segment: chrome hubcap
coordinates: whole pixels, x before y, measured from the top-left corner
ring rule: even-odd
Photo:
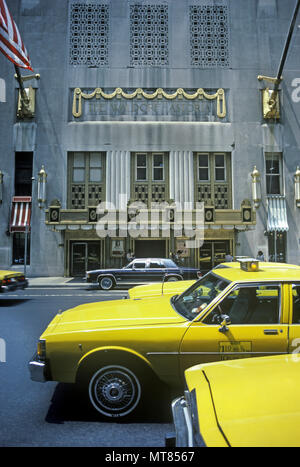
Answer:
[[[90,399],[95,408],[104,415],[114,417],[127,415],[134,410],[140,400],[141,394],[141,389],[139,381],[134,374],[129,369],[119,366],[107,366],[97,372],[90,381],[89,388]]]
[[[101,280],[101,287],[104,289],[110,289],[112,286],[112,280],[109,278],[105,278]]]

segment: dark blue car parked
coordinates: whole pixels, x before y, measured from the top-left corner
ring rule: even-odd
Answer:
[[[101,269],[86,272],[86,281],[90,283],[98,283],[100,288],[104,290],[109,290],[122,283],[133,283],[131,284],[159,281],[172,281],[179,280],[196,279],[201,276],[201,272],[195,268],[190,268],[176,265],[171,259],[153,258],[137,258],[132,261],[126,266],[120,269]]]

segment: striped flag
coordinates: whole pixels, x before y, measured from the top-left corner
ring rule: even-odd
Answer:
[[[0,51],[10,60],[17,66],[23,68],[33,71],[31,67],[29,56],[20,35],[18,28],[11,15],[7,7],[5,0],[0,0]]]

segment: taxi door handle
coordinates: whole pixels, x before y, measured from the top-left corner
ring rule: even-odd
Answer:
[[[269,335],[274,335],[278,334],[278,330],[276,329],[265,329],[264,332],[264,334]]]

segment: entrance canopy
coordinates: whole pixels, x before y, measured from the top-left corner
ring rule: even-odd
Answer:
[[[10,233],[17,232],[26,232],[30,231],[31,209],[31,196],[15,196],[12,200],[12,205],[10,223]]]
[[[267,231],[270,232],[278,231],[279,232],[284,232],[289,230],[287,219],[286,206],[286,201],[284,196],[274,195],[268,197],[268,210],[267,227]]]

